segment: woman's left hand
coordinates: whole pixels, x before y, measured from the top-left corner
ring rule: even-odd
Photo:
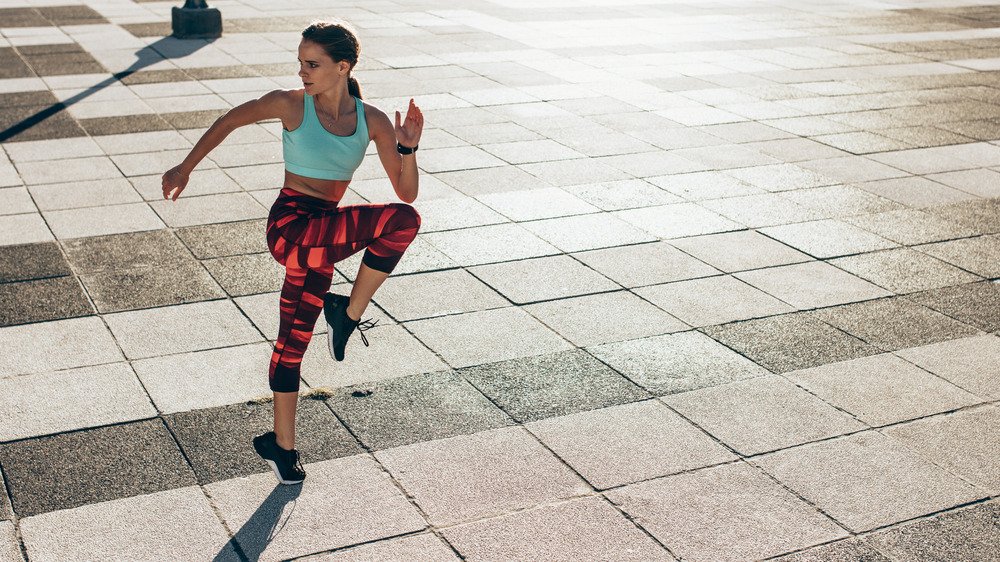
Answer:
[[[405,120],[401,122],[401,114],[397,110],[395,114],[395,132],[397,140],[401,145],[411,148],[417,146],[422,132],[423,124],[423,117],[421,111],[411,98]]]

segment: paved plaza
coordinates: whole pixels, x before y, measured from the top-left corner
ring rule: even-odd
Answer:
[[[0,0],[0,561],[638,561],[1000,561],[1000,108],[1000,6],[983,1],[751,0],[218,0],[226,32],[219,40],[171,39],[170,12],[183,0]],[[267,122],[240,129],[202,163],[178,202],[161,200],[160,178],[224,110],[275,88],[298,88],[296,51],[302,27],[327,15],[352,22],[363,45],[357,74],[365,99],[391,113],[415,97],[428,122],[419,151],[421,232],[368,311],[378,322],[367,349],[354,337],[341,364],[330,359],[321,334],[305,356],[297,440],[309,478],[300,486],[281,486],[249,444],[272,423],[266,370],[278,323],[278,293],[285,273],[267,252],[263,223],[282,181],[280,122]],[[393,191],[371,148],[343,203],[392,201]],[[360,257],[339,264],[334,291],[347,292]]]

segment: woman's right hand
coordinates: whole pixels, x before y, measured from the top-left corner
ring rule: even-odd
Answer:
[[[181,192],[184,190],[189,180],[189,174],[182,171],[180,166],[176,166],[166,172],[162,177],[162,187],[164,199],[169,199],[172,192],[172,200],[176,201]]]

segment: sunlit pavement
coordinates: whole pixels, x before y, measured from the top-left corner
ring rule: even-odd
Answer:
[[[226,32],[217,41],[169,39],[172,2],[0,0],[0,490],[0,561],[137,560],[417,560],[818,561],[1000,560],[1000,286],[1000,6],[957,2],[587,1],[218,2]],[[271,425],[266,369],[276,330],[283,271],[268,254],[262,225],[282,179],[279,122],[240,129],[202,163],[178,202],[162,201],[159,175],[180,161],[207,126],[226,109],[275,88],[295,88],[299,32],[310,20],[330,15],[351,21],[363,44],[357,75],[366,100],[390,113],[415,98],[428,120],[420,146],[422,231],[371,307],[370,348],[353,339],[342,364],[329,359],[321,334],[305,357],[297,443],[309,475],[303,486],[279,486],[249,441]],[[343,203],[390,201],[393,193],[376,156],[367,158]],[[336,291],[347,291],[359,259],[342,263]]]

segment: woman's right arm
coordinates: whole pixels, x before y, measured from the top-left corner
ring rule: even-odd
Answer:
[[[162,178],[162,187],[164,199],[171,199],[175,201],[187,185],[190,174],[199,163],[231,133],[237,128],[268,119],[280,118],[283,122],[287,116],[290,92],[286,90],[274,90],[257,99],[251,100],[233,108],[216,120],[213,124],[202,136],[181,163],[167,171]]]

